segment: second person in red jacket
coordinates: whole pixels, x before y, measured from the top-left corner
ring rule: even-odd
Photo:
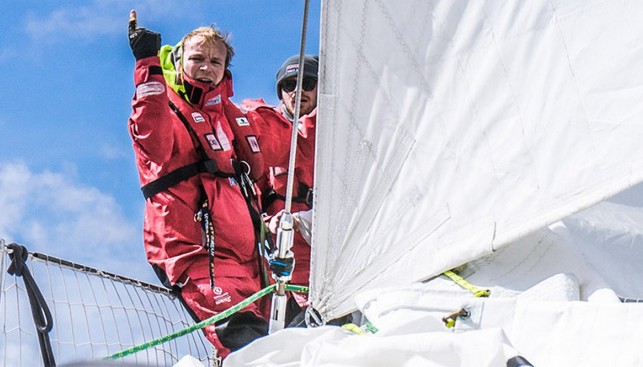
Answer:
[[[260,134],[260,140],[266,167],[264,176],[259,183],[262,193],[264,217],[272,233],[276,233],[280,216],[285,206],[285,200],[291,140],[295,109],[296,81],[299,74],[299,55],[294,55],[285,60],[276,73],[276,90],[281,103],[277,106],[270,106],[261,99],[253,100],[247,99],[242,102],[242,107],[246,109],[250,118],[254,121]],[[313,203],[314,163],[317,105],[318,55],[304,55],[303,78],[297,140],[297,150],[295,162],[293,192],[291,212],[299,230],[295,232],[292,250],[295,258],[295,265],[291,280],[291,284],[308,286],[310,271],[310,247],[306,222],[303,218],[310,216]],[[287,320],[293,318],[307,302],[307,296],[295,293],[289,302],[289,309]]]

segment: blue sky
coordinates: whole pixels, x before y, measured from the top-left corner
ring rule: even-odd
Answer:
[[[236,55],[232,62],[236,103],[247,97],[262,97],[272,104],[277,102],[274,86],[274,73],[285,58],[299,51],[304,0],[157,1],[130,1],[108,0],[78,1],[6,0],[1,4],[0,63],[3,74],[0,96],[2,103],[0,120],[0,239],[25,245],[29,249],[147,281],[157,281],[144,257],[142,238],[143,200],[141,195],[127,124],[134,87],[132,73],[134,64],[127,38],[127,23],[130,9],[137,9],[139,25],[161,33],[163,44],[176,44],[183,35],[196,27],[213,23],[231,34]],[[318,53],[320,0],[311,0],[306,53]]]

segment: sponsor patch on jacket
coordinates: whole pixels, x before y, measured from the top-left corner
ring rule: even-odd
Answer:
[[[204,122],[205,120],[203,116],[198,112],[193,112],[191,115],[193,119],[196,123]]]
[[[245,117],[238,117],[237,116],[236,121],[239,126],[249,126],[250,124],[247,118]]]
[[[257,153],[261,152],[261,150],[256,136],[252,135],[250,135],[245,137],[253,153]]]
[[[231,146],[230,141],[222,128],[220,123],[218,122],[217,121],[216,130],[216,134],[221,147],[225,151],[227,151],[231,150]]]
[[[215,151],[223,150],[222,146],[221,145],[214,134],[212,133],[208,133],[204,135],[209,144],[212,150]]]
[[[136,92],[137,98],[141,98],[152,95],[157,95],[161,94],[165,92],[165,86],[159,82],[154,81],[150,82],[141,84],[136,87]]]
[[[213,98],[205,102],[206,107],[207,106],[214,105],[221,103],[221,95],[218,95]]]
[[[220,287],[216,287],[213,289],[215,304],[218,305],[222,303],[226,303],[231,302],[231,297],[228,292],[224,292]]]

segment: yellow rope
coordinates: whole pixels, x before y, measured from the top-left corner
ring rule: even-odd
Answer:
[[[470,291],[475,297],[488,297],[490,294],[490,290],[486,289],[481,289],[473,285],[461,277],[451,270],[447,270],[443,274],[453,280],[457,284],[463,288]]]
[[[457,274],[451,270],[447,270],[443,274],[453,280],[457,284],[461,287],[469,291],[476,297],[489,297],[491,291],[487,289],[481,289],[473,285]],[[469,317],[470,315],[466,309],[463,308],[449,315],[444,317],[442,320],[447,328],[453,328],[455,325],[458,317]]]
[[[229,309],[210,318],[202,321],[187,328],[152,341],[110,355],[105,359],[117,359],[155,346],[200,329],[215,322],[227,317],[243,308],[260,298],[274,291],[276,285],[271,285],[256,293],[252,296]],[[477,297],[489,297],[490,291],[477,288],[455,273],[450,270],[442,273],[451,279],[463,288],[468,290]],[[454,327],[457,316],[462,316],[463,309],[442,319],[449,328]],[[308,293],[308,287],[287,284],[285,290],[304,293]],[[362,335],[366,332],[354,324],[345,324],[341,328]],[[377,332],[376,328],[368,328],[368,332]]]
[[[363,330],[357,325],[353,323],[349,323],[341,326],[342,329],[361,335],[365,335],[366,334],[364,330]]]

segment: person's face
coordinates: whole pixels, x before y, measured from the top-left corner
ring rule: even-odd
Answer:
[[[183,70],[186,75],[195,80],[216,86],[222,80],[225,73],[225,62],[227,54],[227,50],[223,42],[203,42],[203,37],[194,37],[187,40],[183,46]]]
[[[304,77],[301,96],[300,111],[300,116],[311,113],[316,108],[317,102],[317,80],[309,77]],[[296,77],[292,77],[284,80],[280,83],[280,91],[284,105],[290,114],[294,116],[296,89]]]

